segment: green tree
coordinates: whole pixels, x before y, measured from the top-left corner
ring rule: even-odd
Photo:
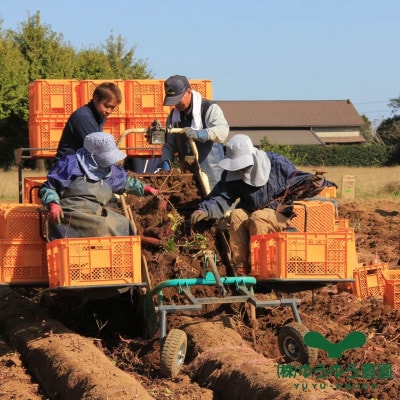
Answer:
[[[18,47],[12,39],[9,34],[5,33],[1,30],[1,20],[0,22],[0,100],[0,120],[7,118],[13,115],[17,116],[25,120],[28,118],[28,105],[26,93],[26,88],[28,84],[28,64],[21,54]]]
[[[363,119],[364,123],[364,125],[360,127],[360,134],[365,138],[367,142],[372,142],[373,140],[373,136],[371,127],[371,123],[366,115],[362,114],[361,117]]]
[[[106,41],[106,43],[103,47],[106,55],[109,61],[110,66],[120,79],[151,79],[152,75],[151,70],[148,70],[147,61],[139,59],[134,60],[134,57],[136,48],[134,47],[128,50],[125,50],[126,42],[120,35],[115,37],[111,33],[109,37]]]
[[[116,38],[112,35],[110,35],[104,46],[95,48],[85,49],[77,52],[75,69],[73,74],[74,78],[79,80],[86,79],[120,79],[124,80],[131,79],[152,79],[151,71],[148,69],[147,62],[140,59],[134,60],[135,48],[125,50],[125,42],[120,35]]]
[[[71,78],[74,70],[75,60],[75,52],[71,45],[65,43],[62,34],[58,34],[52,31],[50,26],[41,23],[40,12],[38,11],[32,16],[28,16],[27,21],[20,24],[21,30],[13,33],[15,42],[18,46],[22,55],[28,64],[29,82],[32,82],[37,79],[67,79]]]
[[[50,25],[42,24],[39,10],[33,15],[28,15],[27,21],[21,22],[17,31],[10,30],[3,32],[1,28],[2,21],[0,20],[0,140],[0,167],[9,168],[13,161],[13,149],[20,147],[29,147],[28,123],[29,117],[29,83],[39,79],[76,79],[80,80],[91,79],[107,80],[116,79],[151,79],[152,75],[146,61],[134,58],[135,48],[126,50],[124,41],[121,36],[110,35],[105,44],[96,48],[77,51],[69,43],[64,41],[63,35],[54,32]]]
[[[399,145],[400,141],[400,116],[395,116],[392,118],[387,118],[381,122],[377,129],[377,139],[381,142],[386,145]]]
[[[389,99],[388,107],[392,109],[392,113],[395,114],[400,108],[400,97],[396,98]]]

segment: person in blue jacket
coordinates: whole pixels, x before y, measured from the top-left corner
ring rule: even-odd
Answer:
[[[326,186],[336,185],[326,180],[324,176],[301,171],[296,168],[290,161],[280,154],[260,150],[254,147],[250,137],[242,134],[237,134],[228,141],[226,147],[226,156],[219,162],[219,166],[224,169],[220,180],[205,200],[200,203],[197,210],[191,214],[191,224],[207,219],[219,219],[224,217],[229,209],[234,208],[229,215],[229,237],[230,245],[237,271],[245,274],[250,272],[249,248],[250,236],[282,231],[289,227],[291,219],[294,215],[293,208],[293,201],[312,197],[319,193]]]
[[[114,194],[130,193],[138,196],[151,195],[156,195],[158,191],[135,178],[129,176],[120,164],[125,159],[126,154],[118,149],[112,135],[104,132],[94,132],[85,137],[83,147],[57,161],[47,175],[47,180],[39,187],[39,194],[42,203],[48,211],[49,225],[49,240],[64,238],[115,236],[124,236],[136,234],[130,220],[123,215],[104,206],[112,199]]]
[[[79,108],[72,113],[68,119],[62,133],[59,143],[55,158],[57,160],[82,148],[85,137],[90,133],[102,131],[108,117],[112,112],[122,101],[122,95],[120,90],[116,84],[112,82],[103,82],[96,87],[93,93],[92,99],[85,105]]]
[[[181,171],[185,173],[185,157],[193,154],[188,142],[188,138],[193,139],[197,148],[201,170],[207,175],[211,190],[219,180],[223,169],[218,164],[224,156],[223,144],[229,133],[229,126],[219,105],[210,100],[203,98],[200,93],[192,89],[188,80],[185,76],[175,75],[167,79],[164,84],[165,91],[164,106],[175,106],[167,118],[166,126],[174,128],[188,128],[185,134],[168,133],[167,138],[162,150],[160,166],[161,170],[169,171],[171,167],[171,163],[174,159],[176,153],[178,153],[180,163]]]

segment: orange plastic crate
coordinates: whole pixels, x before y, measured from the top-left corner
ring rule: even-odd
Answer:
[[[46,256],[46,242],[42,240],[38,241],[20,240],[6,240],[0,239],[0,255],[1,259],[0,276],[0,282],[10,284],[48,284],[48,279]]]
[[[384,303],[389,305],[395,309],[400,309],[400,269],[388,269],[383,271],[384,287],[384,298],[383,296]]]
[[[108,117],[108,119],[121,118],[125,118],[126,116],[125,84],[125,80],[112,79],[110,80],[106,79],[104,80],[81,80],[79,83],[79,107],[80,107],[86,104],[92,99],[95,88],[100,84],[104,82],[112,82],[116,84],[121,91],[122,97],[122,101],[112,112]]]
[[[308,200],[310,201],[299,201],[294,203],[294,211],[297,215],[291,220],[291,226],[295,227],[298,232],[331,232],[335,230],[336,224],[335,220],[336,214],[336,207],[331,201]]]
[[[213,98],[212,89],[212,81],[210,80],[189,80],[190,85],[192,89],[198,92],[202,95],[203,98],[211,99]]]
[[[378,263],[380,264],[369,265],[359,264],[353,273],[355,281],[353,284],[353,292],[356,297],[363,299],[371,297],[379,297],[383,296],[384,292],[384,288],[383,271],[388,269],[388,264],[384,263]]]
[[[0,239],[11,240],[19,240],[42,241],[42,234],[44,233],[45,225],[45,218],[42,207],[32,204],[7,203],[0,206]]]
[[[164,122],[172,108],[172,107],[163,105],[164,99],[164,80],[127,80],[125,83],[126,107],[126,117],[134,119],[137,118],[145,118],[151,121],[150,123],[155,119],[163,120]]]
[[[317,195],[321,197],[332,198],[336,198],[337,194],[336,193],[336,187],[332,186],[330,187],[326,187]]]
[[[24,203],[28,203],[32,204],[41,205],[41,202],[38,194],[39,188],[40,185],[47,180],[47,177],[25,177],[24,180]]]
[[[109,118],[106,122],[103,128],[103,131],[110,134],[114,137],[115,141],[118,142],[120,137],[122,134],[126,129],[126,122],[125,118]],[[119,143],[119,148],[122,148],[121,149],[126,147],[126,138],[122,138],[120,142]]]
[[[68,118],[67,116],[63,118],[43,118],[29,121],[29,145],[32,150],[30,150],[31,157],[42,158],[49,158],[55,156],[62,133]]]
[[[49,279],[49,287],[88,286],[125,284],[141,283],[141,255],[140,236],[113,237],[79,238],[60,239],[47,243],[47,259]]]
[[[37,80],[29,85],[29,109],[30,119],[36,120],[38,118],[46,118],[46,119],[59,117],[63,118],[67,118],[74,110],[78,108],[79,98],[79,80],[69,80],[53,79],[47,80],[43,79],[41,80]]]
[[[335,221],[335,228],[336,230],[349,228],[349,219],[345,218],[337,218]]]
[[[334,278],[340,279],[353,278],[353,273],[356,263],[356,255],[354,230],[350,229],[324,233],[300,233],[284,232],[252,236],[250,241],[251,259],[251,274],[260,279],[278,278],[306,280],[311,279],[323,279]]]
[[[151,144],[146,136],[148,134],[144,132],[133,132],[126,135],[126,144],[127,152],[128,156],[157,156],[161,155],[162,149],[162,144]],[[151,124],[154,120],[154,118],[148,118],[144,117],[142,118],[128,118],[126,124],[127,129],[134,129],[136,128],[147,129]],[[163,121],[160,120],[160,123],[165,127],[165,120]]]

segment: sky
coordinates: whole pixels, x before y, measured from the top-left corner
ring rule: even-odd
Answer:
[[[19,0],[15,2],[2,2],[0,13],[3,30],[11,29],[19,31],[22,23],[39,10],[42,24],[50,26],[52,31],[58,33],[77,50],[104,45],[111,34],[115,37],[120,35],[125,41],[126,51],[135,47],[135,58],[145,60],[155,79],[165,79],[174,74],[184,75],[191,79],[211,79],[214,100],[350,100],[360,114],[365,114],[374,125],[393,115],[388,105],[390,99],[400,97],[400,53],[398,45],[398,20],[400,13],[400,1],[396,0],[241,0],[154,0],[150,2],[130,0],[70,0],[61,2],[46,0]]]

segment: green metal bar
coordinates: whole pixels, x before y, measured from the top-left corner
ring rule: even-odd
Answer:
[[[205,278],[200,277],[194,278],[184,278],[174,279],[163,281],[156,285],[152,290],[152,295],[156,294],[167,288],[177,287],[180,289],[184,287],[196,286],[207,285],[216,285],[217,281],[212,273],[208,272]],[[257,280],[253,277],[247,276],[242,276],[240,277],[220,277],[222,284],[227,285],[234,285],[238,286],[243,285],[255,285]]]

